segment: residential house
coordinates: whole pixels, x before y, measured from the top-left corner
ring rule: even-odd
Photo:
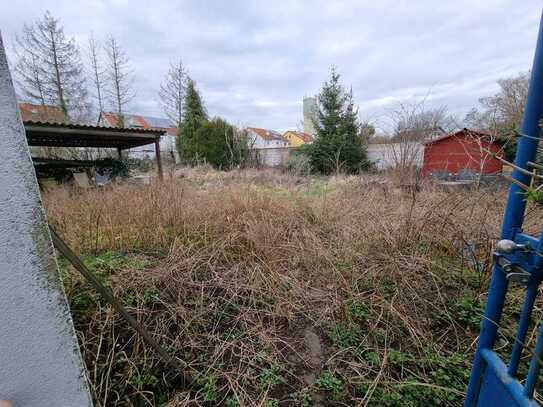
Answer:
[[[289,144],[287,140],[285,140],[281,134],[275,131],[261,128],[248,127],[249,143],[254,149],[274,148],[287,147]]]
[[[164,118],[132,114],[124,114],[123,126],[129,128],[158,129],[162,129],[166,131],[165,135],[161,137],[160,146],[161,156],[163,160],[168,160],[177,164],[181,161],[176,146],[177,128],[171,120]],[[154,149],[149,146],[143,146],[128,150],[129,157],[136,158],[144,158],[155,159],[155,154]],[[111,112],[101,112],[99,120],[100,125],[112,127],[119,127],[118,114]]]
[[[23,102],[18,104],[23,122],[48,123],[66,123],[67,119],[65,114],[59,106],[35,104]],[[30,151],[32,156],[37,156],[45,158],[71,158],[75,155],[73,149],[65,148],[59,148],[53,149],[46,147],[41,147],[31,146]]]
[[[288,140],[284,139],[282,135],[275,131],[261,128],[247,127],[249,145],[258,161],[263,165],[272,167],[279,166],[285,161],[289,153],[289,144]]]
[[[292,130],[288,130],[283,134],[283,138],[286,139],[291,147],[298,147],[305,144],[310,144],[314,142],[314,137],[310,134],[303,132]]]
[[[66,122],[66,117],[64,113],[61,108],[57,106],[47,105],[42,105],[27,103],[19,103],[19,106],[23,122],[24,121],[42,122],[57,123],[61,123]]]

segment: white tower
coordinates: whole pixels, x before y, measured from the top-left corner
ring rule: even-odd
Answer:
[[[313,122],[313,118],[316,118],[315,114],[317,106],[316,99],[315,97],[304,97],[303,102],[303,122],[304,132],[313,135],[315,134],[315,128]]]

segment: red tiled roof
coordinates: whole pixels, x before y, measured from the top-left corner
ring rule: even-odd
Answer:
[[[140,127],[146,129],[152,128],[151,127],[144,118],[140,115],[136,115],[130,114],[132,115],[126,115],[125,120],[124,127],[131,127],[130,124],[134,127]],[[112,127],[117,127],[119,122],[118,115],[112,112],[102,112],[102,118],[106,124]],[[136,123],[126,123],[127,119]]]
[[[101,112],[101,118],[107,126],[116,127],[118,126],[118,119],[116,114],[108,112]]]
[[[285,139],[278,133],[274,132],[274,131],[261,128],[248,127],[247,129],[257,134],[258,136],[267,141],[276,140],[285,141]]]
[[[292,133],[294,134],[301,139],[305,143],[310,143],[314,141],[314,137],[310,134],[303,132],[291,130],[288,131],[284,133]]]
[[[173,136],[177,136],[178,130],[178,128],[176,127],[170,127],[165,129],[168,135]]]
[[[165,130],[168,135],[172,136],[176,136],[178,131],[177,127],[161,127],[153,126],[147,121],[145,117],[141,115],[131,114],[126,114],[124,126],[129,128],[133,127],[135,128],[152,129]],[[114,127],[118,127],[118,114],[111,112],[102,112],[101,116],[106,126]]]
[[[47,105],[40,105],[28,103],[19,103],[19,106],[23,122],[24,121],[36,121],[54,123],[64,123],[67,121],[64,113],[61,108],[57,106]]]
[[[144,128],[150,128],[150,126],[147,122],[142,116],[138,115],[132,115],[132,120],[136,121],[138,125]]]

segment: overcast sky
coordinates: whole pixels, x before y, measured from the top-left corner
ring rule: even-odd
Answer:
[[[181,58],[198,85],[210,115],[221,115],[236,124],[283,130],[297,127],[302,119],[302,98],[317,93],[332,64],[338,67],[345,85],[352,86],[362,119],[369,119],[384,127],[388,112],[397,103],[427,98],[427,106],[445,105],[461,117],[476,104],[479,97],[491,94],[497,90],[496,79],[530,69],[542,5],[541,0],[457,0],[453,1],[419,0],[286,1],[230,0],[159,1],[111,0],[68,1],[60,0],[1,0],[0,5],[0,29],[8,47],[13,46],[15,35],[20,32],[22,24],[32,22],[48,10],[64,24],[66,34],[74,37],[83,49],[92,30],[99,39],[110,33],[117,37],[133,64],[137,94],[129,109],[133,113],[164,116],[157,97],[157,91],[171,61]]]

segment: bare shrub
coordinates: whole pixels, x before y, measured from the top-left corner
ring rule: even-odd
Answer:
[[[388,154],[392,163],[391,174],[398,184],[403,185],[418,184],[418,170],[422,162],[422,143],[434,137],[445,134],[458,127],[456,119],[449,114],[446,106],[430,109],[426,107],[426,98],[412,103],[400,103],[389,114],[391,122],[394,126],[392,139],[388,146]]]

